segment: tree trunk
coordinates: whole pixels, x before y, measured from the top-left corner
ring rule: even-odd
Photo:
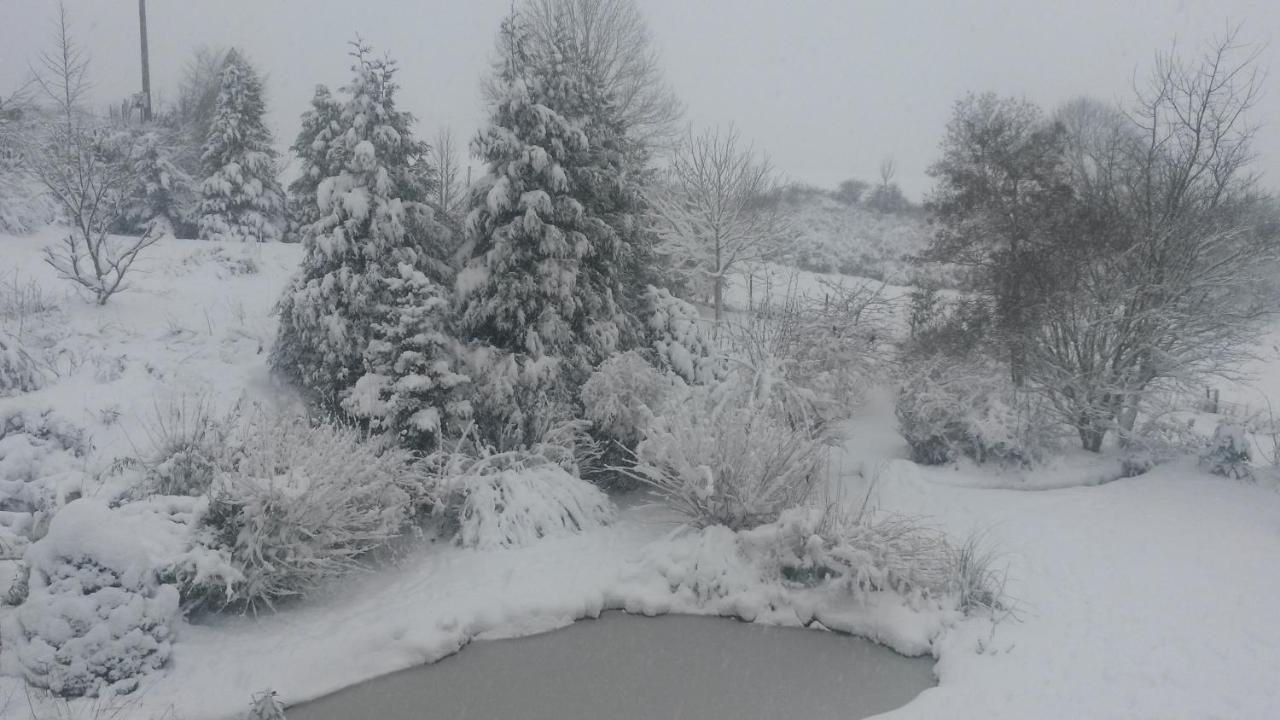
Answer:
[[[1082,444],[1083,449],[1096,453],[1100,451],[1106,432],[1106,427],[1097,427],[1095,423],[1085,421],[1078,429]]]

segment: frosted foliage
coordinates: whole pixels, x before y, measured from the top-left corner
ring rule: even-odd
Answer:
[[[430,210],[420,201],[426,193],[420,164],[425,163],[426,146],[411,135],[412,115],[395,110],[395,63],[368,59],[369,48],[356,45],[353,80],[344,89],[342,102],[317,94],[319,105],[303,121],[310,124],[329,118],[323,129],[316,129],[315,156],[303,156],[313,171],[334,173],[298,190],[314,187],[316,220],[301,228],[305,252],[301,269],[280,302],[281,323],[271,362],[325,401],[369,421],[375,430],[396,432],[408,443],[430,451],[443,425],[430,419],[445,417],[451,389],[467,379],[454,373],[446,350],[450,342],[444,331],[448,292],[439,284],[443,265],[436,260],[446,230],[432,219]]]
[[[304,418],[259,415],[248,424],[235,469],[218,474],[210,491],[210,508],[204,519],[202,544],[214,551],[225,552],[240,576],[227,594],[212,593],[205,601],[211,604],[269,605],[283,598],[301,595],[322,581],[356,566],[362,555],[400,534],[414,500],[407,453],[391,450],[382,452],[361,440],[354,431],[328,425],[310,426]]]
[[[173,234],[187,237],[195,208],[195,192],[191,178],[173,162],[178,150],[170,144],[170,139],[156,131],[144,133],[137,141],[133,149],[134,181],[129,195],[130,199],[123,209],[121,221],[125,231],[131,233],[154,232],[160,234]]]
[[[472,335],[507,351],[566,357],[571,368],[586,369],[616,351],[625,319],[616,301],[622,293],[617,271],[622,243],[617,231],[580,200],[589,193],[603,193],[587,170],[594,157],[579,104],[584,92],[579,73],[556,54],[535,57],[525,49],[525,30],[515,18],[503,25],[503,42],[507,51],[494,84],[488,124],[472,142],[473,154],[486,163],[486,174],[474,185],[466,228],[469,256],[456,288],[463,301],[461,324]]]
[[[632,448],[644,434],[654,417],[663,413],[670,401],[684,393],[684,384],[678,377],[660,372],[651,365],[637,351],[629,351],[613,357],[601,364],[582,387],[581,398],[585,418],[591,421],[596,429],[608,437]]]
[[[1213,435],[1200,454],[1200,466],[1214,474],[1235,479],[1252,479],[1251,458],[1251,443],[1245,428],[1241,423],[1223,419],[1216,427]]]
[[[675,373],[690,384],[708,384],[723,378],[727,372],[724,360],[716,351],[713,342],[706,332],[700,315],[694,306],[674,296],[667,290],[649,286],[644,295],[647,334],[664,367]]]
[[[16,656],[28,682],[66,696],[97,694],[106,686],[115,691],[132,691],[140,675],[162,667],[170,657],[173,627],[178,611],[178,592],[174,587],[158,583],[144,544],[125,525],[116,521],[106,504],[83,498],[67,505],[54,519],[46,536],[29,548],[25,557],[31,568],[29,596],[16,613]]]
[[[463,546],[484,549],[527,546],[542,538],[576,533],[610,523],[617,513],[606,495],[593,485],[570,474],[560,466],[534,454],[504,453],[472,462],[466,461],[449,467],[443,479],[449,512],[458,524],[457,541]]]
[[[637,464],[632,471],[635,478],[649,485],[696,526],[722,524],[737,530],[773,521],[781,511],[801,503],[825,476],[829,451],[827,441],[779,417],[765,405],[755,403],[749,394],[693,387],[683,402],[672,404],[664,415],[654,420],[635,451]]]
[[[284,195],[277,179],[277,159],[270,132],[264,123],[265,106],[261,81],[254,69],[239,52],[231,51],[224,64],[216,111],[203,152],[198,226],[200,239],[240,242],[260,242],[281,240],[284,228]]]
[[[965,457],[981,462],[1024,464],[1039,458],[1053,445],[1056,428],[1035,396],[1015,390],[1002,370],[979,361],[935,363],[917,372],[902,387],[896,405],[899,430],[908,443],[915,461],[930,465],[944,464]]]
[[[395,296],[399,301],[375,328],[377,336],[364,352],[366,370],[343,401],[343,407],[354,416],[368,421],[372,430],[394,433],[404,446],[432,451],[447,432],[459,433],[472,416],[471,407],[464,394],[472,379],[455,365],[459,351],[454,340],[442,330],[449,307],[440,287],[407,265],[402,265]]]
[[[7,397],[39,389],[43,384],[43,378],[36,365],[34,360],[14,338],[0,337],[0,397]]]
[[[49,517],[70,498],[82,492],[86,476],[82,456],[88,449],[88,437],[82,429],[51,413],[16,411],[0,414],[0,549],[17,555],[32,537],[38,537]]]

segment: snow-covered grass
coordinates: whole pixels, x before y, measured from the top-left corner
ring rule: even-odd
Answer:
[[[254,694],[273,687],[285,703],[294,703],[371,677],[446,656],[475,638],[497,638],[548,630],[608,609],[726,615],[762,623],[822,627],[865,635],[903,652],[935,656],[938,683],[889,718],[1269,717],[1280,704],[1280,626],[1271,607],[1280,595],[1280,496],[1271,485],[1211,476],[1187,456],[1119,481],[1118,456],[1063,455],[1052,466],[995,470],[964,463],[928,468],[911,463],[893,417],[893,404],[872,394],[840,428],[845,441],[830,457],[831,497],[848,498],[849,523],[838,533],[809,525],[809,510],[739,533],[719,525],[691,531],[669,507],[624,501],[609,522],[578,522],[578,533],[536,532],[537,540],[492,549],[410,539],[392,562],[367,572],[325,579],[307,596],[276,613],[174,621],[169,663],[144,678],[130,700],[129,717],[228,718],[242,716]],[[244,246],[165,240],[140,260],[136,286],[100,307],[72,295],[40,261],[40,245],[58,239],[52,228],[30,237],[0,237],[6,263],[50,302],[23,314],[22,337],[44,380],[41,388],[0,399],[0,472],[8,482],[40,481],[39,501],[53,510],[92,504],[137,540],[149,566],[186,550],[167,529],[199,515],[197,497],[102,507],[143,479],[115,461],[153,452],[147,433],[161,411],[204,397],[210,417],[222,417],[244,397],[287,409],[295,400],[269,380],[265,360],[276,322],[269,311],[299,259],[300,247],[274,244]],[[0,719],[31,717],[14,635],[0,645]],[[35,511],[6,505],[0,521],[16,537],[37,528]],[[50,705],[49,717],[84,716],[96,700]],[[1280,376],[1280,364],[1262,365],[1263,383]],[[17,324],[0,311],[0,332],[13,333]],[[11,628],[19,611],[5,606],[0,617]],[[35,488],[3,485],[6,498]],[[44,576],[33,578],[34,592],[46,592]],[[945,532],[950,554],[937,552]]]

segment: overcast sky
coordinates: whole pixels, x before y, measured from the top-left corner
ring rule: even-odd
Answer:
[[[640,0],[676,91],[687,105],[687,120],[697,127],[733,121],[791,179],[830,187],[850,175],[874,180],[882,157],[895,156],[900,184],[916,198],[931,185],[926,173],[955,99],[972,90],[1024,96],[1047,108],[1084,93],[1115,101],[1129,98],[1134,74],[1148,67],[1155,52],[1176,40],[1186,49],[1196,48],[1231,24],[1243,24],[1242,40],[1269,44],[1262,59],[1270,67],[1280,55],[1280,0],[1073,0],[1057,2],[1006,0],[891,1],[779,0]],[[271,124],[282,147],[290,143],[316,82],[339,86],[347,77],[346,41],[356,33],[402,62],[403,104],[419,117],[424,138],[444,124],[469,139],[483,119],[477,83],[487,69],[494,36],[510,0],[148,0],[152,81],[160,100],[173,97],[179,73],[193,45],[241,45],[267,75]],[[134,0],[68,0],[74,28],[91,54],[96,103],[106,105],[138,89],[137,4]],[[0,0],[0,94],[20,80],[28,61],[48,45],[55,4],[49,0]],[[1265,124],[1258,139],[1262,169],[1273,188],[1280,177],[1280,72],[1273,72],[1255,117]]]

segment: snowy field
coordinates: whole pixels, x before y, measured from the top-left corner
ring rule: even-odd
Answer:
[[[1011,609],[992,617],[962,618],[954,612],[909,606],[898,596],[851,598],[766,583],[739,557],[728,530],[682,531],[668,512],[635,495],[621,498],[618,519],[608,526],[515,549],[466,549],[422,539],[407,543],[383,568],[350,575],[276,612],[178,624],[171,662],[124,700],[126,718],[235,718],[253,694],[271,687],[289,704],[304,701],[385,673],[440,659],[476,638],[512,637],[545,631],[615,608],[643,614],[682,613],[725,615],[765,624],[824,626],[868,637],[906,654],[935,657],[938,684],[885,718],[1265,718],[1280,709],[1280,624],[1273,607],[1280,594],[1280,493],[1266,482],[1236,482],[1200,472],[1192,460],[1165,465],[1143,476],[1110,482],[1105,460],[1064,459],[1044,477],[997,473],[968,466],[920,467],[909,461],[885,393],[875,393],[847,427],[832,479],[838,497],[912,515],[922,516],[959,539],[977,531],[1000,555]],[[301,256],[300,246],[276,244],[243,245],[167,240],[150,250],[132,288],[101,308],[72,295],[40,260],[40,249],[58,236],[54,227],[28,237],[0,237],[0,276],[40,292],[57,306],[21,329],[26,346],[47,349],[49,383],[40,390],[0,399],[0,415],[53,410],[91,435],[93,449],[73,467],[60,467],[59,493],[112,498],[108,469],[116,459],[135,456],[160,398],[203,397],[223,408],[245,399],[280,404],[295,402],[272,382],[265,364],[275,324],[271,309]],[[24,689],[8,641],[0,647],[0,718],[59,717],[68,709]],[[0,452],[0,472],[18,472],[22,456]],[[1275,386],[1280,364],[1259,368],[1263,389]]]

